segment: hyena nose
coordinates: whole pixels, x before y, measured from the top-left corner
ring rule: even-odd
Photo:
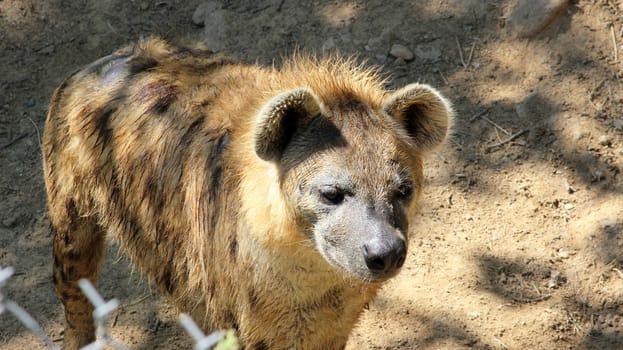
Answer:
[[[365,243],[363,247],[363,254],[367,266],[372,272],[388,274],[393,272],[401,267],[404,263],[406,255],[406,245],[404,239],[392,235],[387,237],[379,238],[375,238]]]

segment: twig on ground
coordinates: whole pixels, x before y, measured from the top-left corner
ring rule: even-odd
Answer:
[[[467,65],[464,59],[463,54],[463,50],[459,40],[458,37],[455,36],[455,40],[457,45],[460,59],[461,63],[465,69],[466,67],[467,69]]]
[[[479,112],[470,118],[469,122],[473,122],[474,121],[480,117],[487,114],[489,112],[486,110],[484,110]]]
[[[27,115],[27,118],[31,123],[35,129],[37,136],[37,143],[39,146],[40,151],[42,151],[42,146],[41,141],[42,141],[40,132],[38,127],[34,121],[29,117]]]
[[[524,129],[512,135],[506,139],[503,140],[494,144],[487,146],[485,150],[486,151],[488,152],[494,148],[501,146],[507,143],[511,142],[520,136],[528,132],[528,129]]]
[[[436,70],[437,70],[445,84],[448,85],[449,85],[449,83],[445,76],[441,70],[437,68]]]
[[[616,37],[614,28],[614,24],[610,24],[610,30],[612,42],[613,43],[614,59],[613,63],[617,63],[619,54],[618,51],[618,45]]]
[[[0,150],[6,149],[7,148],[11,146],[20,140],[28,136],[28,133],[24,133],[19,135],[12,140],[1,146],[0,145]]]
[[[480,118],[486,121],[504,133],[509,136],[511,136],[511,133],[506,130],[496,123],[487,117],[486,116],[487,112],[486,110],[478,113],[472,117],[472,118],[468,121],[473,122],[475,119]]]
[[[476,44],[476,42],[474,41],[470,50],[466,64],[467,65],[463,68],[466,69],[467,69],[471,63],[474,51]]]

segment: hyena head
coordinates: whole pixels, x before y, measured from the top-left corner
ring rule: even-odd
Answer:
[[[287,91],[274,97],[260,112],[255,125],[255,151],[260,158],[277,163],[281,178],[281,188],[288,206],[296,214],[299,230],[314,242],[316,249],[329,264],[352,277],[371,282],[383,281],[395,275],[402,266],[406,258],[409,221],[415,214],[423,181],[422,154],[433,149],[445,140],[452,112],[448,102],[434,89],[426,85],[413,84],[391,93],[385,93],[380,103],[373,103],[354,97],[344,98],[328,103],[306,88]]]

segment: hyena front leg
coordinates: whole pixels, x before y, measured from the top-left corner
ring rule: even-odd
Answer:
[[[54,262],[53,277],[57,294],[64,306],[66,321],[64,335],[64,350],[76,350],[83,346],[92,342],[95,338],[94,320],[92,315],[94,308],[78,286],[78,280],[85,278],[91,281],[95,285],[98,270],[104,256],[105,246],[105,233],[93,217],[80,217],[72,200],[71,200],[64,211],[68,216],[60,219],[51,217],[51,228],[55,232],[53,246]]]

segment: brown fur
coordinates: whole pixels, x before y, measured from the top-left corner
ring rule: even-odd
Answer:
[[[206,331],[235,327],[243,345],[251,349],[341,349],[364,307],[395,269],[377,276],[368,271],[357,253],[367,227],[347,209],[319,222],[308,218],[331,214],[336,206],[316,203],[316,192],[306,190],[322,172],[341,175],[348,168],[349,182],[370,208],[371,218],[385,229],[381,216],[389,218],[400,241],[405,240],[408,221],[414,215],[422,182],[422,153],[444,141],[451,112],[443,97],[427,86],[414,85],[395,92],[385,91],[375,73],[336,58],[322,61],[301,57],[289,61],[279,70],[237,63],[225,57],[200,50],[174,47],[153,38],[101,59],[70,76],[55,92],[51,102],[44,137],[44,165],[50,221],[54,232],[54,281],[66,314],[65,348],[73,350],[93,340],[92,308],[77,287],[77,279],[87,278],[94,282],[102,259],[106,234],[117,240],[133,262],[183,311],[189,313]],[[389,195],[403,178],[412,179],[414,195],[399,206]]]

